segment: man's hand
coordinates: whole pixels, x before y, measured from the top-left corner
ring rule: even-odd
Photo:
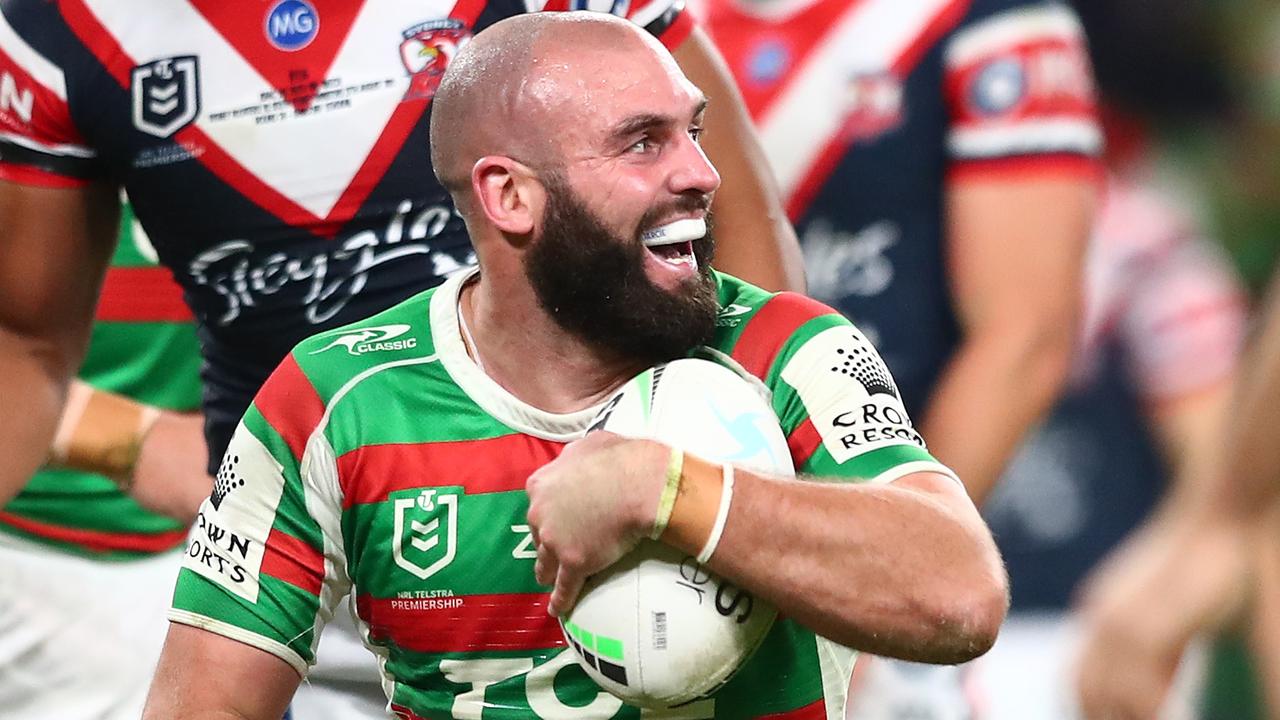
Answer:
[[[1197,633],[1223,624],[1239,607],[1246,580],[1246,535],[1230,523],[1165,517],[1144,528],[1118,552],[1089,580],[1081,609],[1084,637],[1079,664],[1078,690],[1085,718],[1101,720],[1154,720],[1165,700],[1187,644]]]
[[[558,458],[535,472],[528,480],[529,507],[528,520],[538,549],[534,575],[541,584],[554,586],[547,612],[557,617],[571,609],[587,577],[612,565],[651,531],[670,453],[669,448],[656,442],[627,439],[608,432],[598,431],[568,445]]]
[[[210,494],[213,480],[207,475],[207,452],[203,431],[203,418],[198,414],[180,414],[164,410],[144,438],[134,469],[129,494],[143,507],[187,524],[193,521],[200,505]]]

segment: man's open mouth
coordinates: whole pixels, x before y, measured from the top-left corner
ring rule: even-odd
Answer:
[[[660,260],[672,266],[687,266],[696,270],[697,262],[693,249],[693,242],[706,236],[706,220],[701,218],[685,218],[644,231],[641,235],[641,239],[647,250]]]

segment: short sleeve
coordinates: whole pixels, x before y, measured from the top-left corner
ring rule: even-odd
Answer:
[[[336,496],[336,469],[331,450],[319,433],[310,433],[321,417],[317,397],[291,357],[269,379],[238,426],[216,476],[213,493],[202,506],[190,534],[169,617],[172,621],[197,627],[240,641],[278,656],[304,675],[313,660],[320,632],[349,588],[338,524],[340,501]]]
[[[949,120],[947,147],[950,160],[949,177],[988,171],[1028,168],[1039,170],[1096,173],[1103,140],[1097,117],[1094,83],[1083,32],[1076,15],[1064,2],[1006,2],[998,9],[984,11],[984,1],[977,1],[966,20],[947,41],[944,51],[944,92]]]
[[[1243,288],[1238,277],[1221,250],[1208,241],[1193,236],[1180,241],[1153,259],[1129,293],[1119,329],[1123,337],[1131,373],[1141,393],[1148,401],[1155,402],[1197,391],[1221,381],[1230,375],[1236,366],[1246,330],[1246,311]]]
[[[0,13],[0,179],[48,187],[74,187],[83,185],[101,174],[95,151],[88,146],[72,122],[68,101],[65,75],[58,65],[35,50]]]
[[[797,473],[858,482],[890,482],[914,472],[933,471],[954,477],[954,473],[932,457],[906,411],[899,390],[886,364],[866,336],[843,316],[819,302],[790,292],[776,295],[753,313],[743,330],[733,356],[750,372],[759,372],[772,394],[772,405],[787,438]]]
[[[691,14],[686,10],[684,0],[526,0],[533,5],[529,8],[534,11],[576,11],[583,10],[605,12],[629,19],[657,38],[671,51],[675,51],[689,35],[695,24]]]

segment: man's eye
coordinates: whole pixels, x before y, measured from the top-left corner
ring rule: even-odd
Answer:
[[[628,147],[628,152],[638,154],[648,153],[654,148],[655,144],[651,138],[646,137],[637,141]]]
[[[701,140],[705,131],[703,127],[699,126],[694,126],[689,129],[689,134],[692,140],[696,143],[700,143]]]

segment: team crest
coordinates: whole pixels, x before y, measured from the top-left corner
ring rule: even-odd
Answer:
[[[471,33],[463,22],[453,19],[445,19],[424,22],[402,31],[403,40],[400,46],[401,59],[411,79],[405,99],[430,99],[434,94],[451,59],[471,39]]]
[[[178,56],[158,60],[133,68],[131,78],[132,110],[134,125],[140,130],[160,138],[167,138],[191,123],[199,114],[199,79],[198,58],[194,56]]]
[[[855,74],[846,83],[846,108],[844,132],[848,139],[855,142],[871,140],[899,126],[903,120],[904,90],[902,82],[894,73],[877,73]]]
[[[399,498],[394,500],[394,521],[393,555],[396,565],[424,581],[450,564],[456,556],[458,507],[459,493],[443,494],[438,489],[424,489],[415,498]]]

